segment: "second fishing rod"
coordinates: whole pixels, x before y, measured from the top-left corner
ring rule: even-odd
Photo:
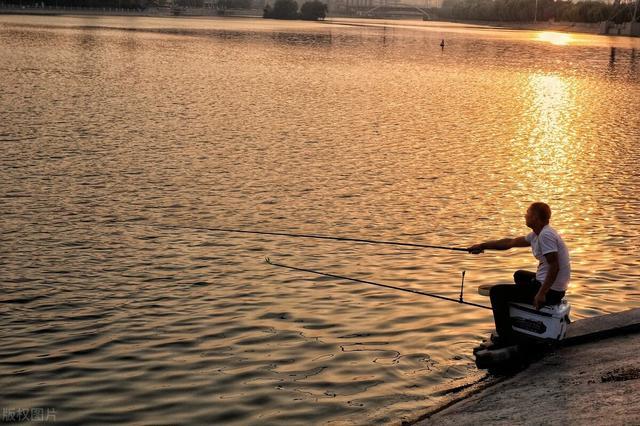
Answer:
[[[146,226],[166,228],[171,229],[184,229],[214,232],[234,233],[304,238],[341,241],[363,243],[434,249],[470,253],[470,250],[466,248],[403,242],[366,239],[310,234],[242,229],[212,227],[186,226],[160,223],[134,224],[119,221],[114,222],[129,225]],[[492,308],[470,302],[463,301],[464,281],[465,272],[463,270],[459,299],[455,299],[435,294],[383,284],[317,271],[309,269],[290,266],[274,262],[267,258],[267,263],[274,266],[304,272],[371,285],[407,292],[463,304],[488,309]]]
[[[174,229],[187,229],[214,232],[235,233],[261,235],[278,236],[297,238],[302,238],[341,241],[371,244],[400,246],[453,251],[469,253],[467,248],[416,243],[407,242],[367,239],[337,236],[331,236],[314,234],[296,233],[276,231],[268,231],[248,229],[227,228],[215,227],[188,226],[158,223],[145,224],[121,222],[116,223],[123,223],[129,225],[145,226]]]

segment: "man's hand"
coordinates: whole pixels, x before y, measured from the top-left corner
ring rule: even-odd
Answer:
[[[472,254],[479,254],[484,252],[484,249],[483,244],[476,244],[467,248],[468,252]]]
[[[534,306],[536,310],[540,310],[544,305],[546,301],[546,293],[543,293],[541,289],[535,296],[533,302],[533,306]]]

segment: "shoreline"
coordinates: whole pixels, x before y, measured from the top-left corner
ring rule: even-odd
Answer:
[[[547,424],[602,424],[597,421],[607,416],[610,424],[636,424],[640,419],[640,406],[633,404],[633,398],[640,390],[640,371],[637,367],[640,362],[640,353],[636,350],[640,340],[640,334],[634,333],[612,338],[605,343],[593,342],[580,346],[563,348],[550,354],[521,372],[466,395],[451,403],[423,415],[411,424],[417,426],[437,425],[522,424],[532,421]]]
[[[203,9],[184,10],[179,14],[173,14],[169,11],[159,9],[138,11],[138,10],[98,8],[30,8],[0,7],[0,15],[25,15],[48,16],[117,16],[171,18],[203,18],[207,19],[242,18],[262,18],[258,9],[236,10],[229,11],[224,15],[219,15],[212,9],[205,14]],[[461,24],[513,31],[547,31],[573,33],[581,33],[598,35],[600,30],[600,23],[557,22],[539,22],[538,23],[494,21],[459,20],[434,20],[423,22]],[[336,14],[327,16],[327,21],[334,19],[351,19],[356,20],[365,19],[369,20],[377,18],[366,18]],[[378,18],[383,19],[406,20],[397,18]]]
[[[427,420],[441,412],[476,395],[501,383],[510,378],[506,375],[498,376],[487,374],[478,380],[467,385],[463,385],[462,388],[448,390],[449,397],[443,402],[422,413],[409,421],[401,421],[402,426],[411,426],[415,425],[420,426],[422,422]]]
[[[76,8],[72,7],[66,8],[62,7],[56,8],[28,8],[0,7],[0,15],[50,16],[77,16],[81,17],[86,16],[121,16],[171,18],[260,18],[263,16],[255,14],[262,11],[256,9],[238,10],[233,10],[230,14],[220,15],[213,9],[194,9],[182,11],[176,15],[167,9],[149,9],[143,10],[127,9],[105,8]]]
[[[585,33],[598,35],[600,30],[600,23],[590,23],[568,22],[561,21],[559,22],[539,22],[535,23],[519,22],[489,21],[448,21],[464,24],[464,23],[468,24],[479,25],[508,30],[546,31],[576,33]]]
[[[434,424],[442,425],[511,424],[527,423],[532,418],[543,423],[581,423],[591,424],[606,413],[611,413],[612,424],[636,423],[640,421],[640,407],[630,406],[628,398],[640,391],[640,353],[636,350],[640,341],[640,308],[579,320],[573,324],[559,347],[547,353],[543,357],[510,375],[498,376],[487,375],[488,380],[431,410],[408,424],[419,426]]]

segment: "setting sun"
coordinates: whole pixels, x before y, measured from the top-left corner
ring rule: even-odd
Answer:
[[[569,34],[553,32],[542,32],[537,35],[537,40],[547,42],[556,45],[562,46],[567,45],[571,41],[571,37]]]

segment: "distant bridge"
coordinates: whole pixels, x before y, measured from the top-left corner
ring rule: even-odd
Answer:
[[[370,9],[365,12],[365,16],[376,16],[380,15],[384,16],[403,15],[419,15],[423,17],[423,19],[431,20],[434,17],[424,9],[414,5],[406,5],[401,3],[397,3],[392,5],[379,5],[374,7]]]
[[[400,16],[413,16],[420,17],[427,20],[433,19],[433,14],[426,9],[435,7],[438,0],[427,0],[426,6],[418,6],[414,4],[406,4],[396,0],[345,0],[344,5],[347,11],[358,15],[367,17]]]

